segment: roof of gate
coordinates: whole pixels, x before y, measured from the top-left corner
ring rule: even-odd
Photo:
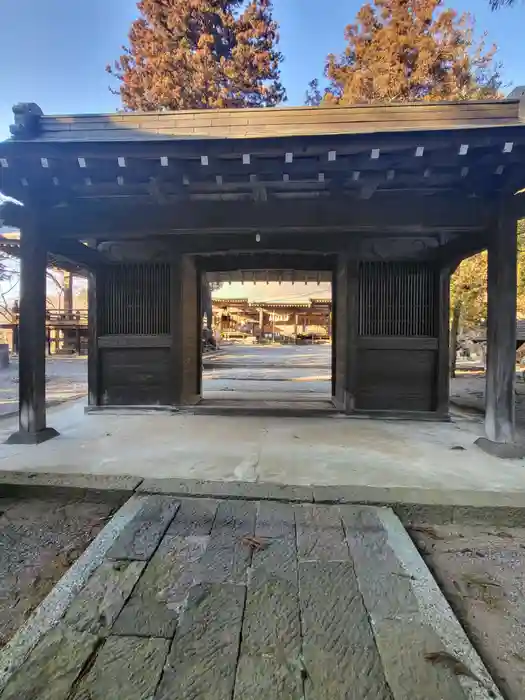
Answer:
[[[417,131],[470,129],[525,126],[525,111],[519,99],[430,103],[424,102],[350,106],[204,110],[144,113],[138,112],[128,113],[45,116],[35,103],[14,106],[15,124],[11,127],[12,139],[17,141],[78,142],[152,141],[165,140],[266,138],[286,136],[300,136],[358,134]]]

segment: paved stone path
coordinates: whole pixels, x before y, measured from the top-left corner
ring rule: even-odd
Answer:
[[[2,700],[310,700],[486,700],[500,696],[394,514],[388,509],[354,506],[326,506],[235,500],[183,499],[157,495],[140,497],[142,507],[117,537],[104,560],[68,608],[61,622],[42,637],[25,662],[13,673],[0,696]],[[458,671],[459,660],[469,672]]]
[[[285,400],[293,394],[292,400],[318,396],[328,400],[331,396],[331,345],[310,345],[306,346],[284,345],[238,345],[232,344],[222,348],[221,352],[209,359],[204,357],[203,392],[203,399],[234,399],[237,394],[245,401],[254,400],[264,400],[264,395],[281,398]]]

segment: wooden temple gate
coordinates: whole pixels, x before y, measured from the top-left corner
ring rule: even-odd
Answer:
[[[335,408],[349,413],[445,419],[448,415],[449,276],[463,257],[489,248],[489,292],[487,402],[485,448],[508,453],[516,448],[514,434],[514,375],[516,288],[516,224],[525,211],[523,202],[525,138],[524,107],[518,98],[497,102],[447,103],[335,108],[308,108],[46,117],[35,104],[16,106],[12,140],[0,144],[1,190],[25,205],[5,204],[1,218],[22,230],[20,430],[11,441],[38,442],[54,434],[46,425],[44,398],[45,267],[47,254],[59,255],[89,270],[89,400],[92,410],[112,406],[183,406],[201,401],[200,346],[203,273],[230,270],[305,270],[329,272],[333,280],[333,397]]]

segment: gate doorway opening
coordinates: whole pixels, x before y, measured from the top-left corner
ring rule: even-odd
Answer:
[[[223,260],[208,259],[202,262],[203,289],[211,290],[211,298],[203,306],[203,347],[200,407],[204,410],[234,412],[247,410],[277,412],[322,413],[333,410],[333,348],[334,326],[332,286],[333,278],[333,263],[327,255],[322,262],[322,269],[315,269],[316,261],[295,256],[296,268],[285,268],[283,255],[278,266],[265,268],[264,256],[258,261],[254,255],[250,267],[234,268]]]

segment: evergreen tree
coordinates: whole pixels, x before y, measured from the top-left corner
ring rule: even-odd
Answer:
[[[495,46],[486,51],[485,42],[476,43],[473,36],[474,24],[469,14],[458,15],[454,10],[443,9],[443,0],[372,0],[361,8],[354,23],[346,28],[347,47],[341,55],[328,55],[324,73],[330,82],[323,98],[323,103],[336,104],[429,100],[457,100],[496,97],[500,86],[498,66],[494,64]]]
[[[245,0],[142,0],[137,4],[141,17],[133,22],[129,35],[129,47],[123,47],[124,52],[112,67],[106,69],[120,80],[119,92],[125,108],[129,110],[173,110],[202,108],[274,106],[285,99],[285,91],[280,81],[280,64],[282,56],[277,49],[278,39],[278,24],[273,20],[271,0],[250,0],[246,6]]]

